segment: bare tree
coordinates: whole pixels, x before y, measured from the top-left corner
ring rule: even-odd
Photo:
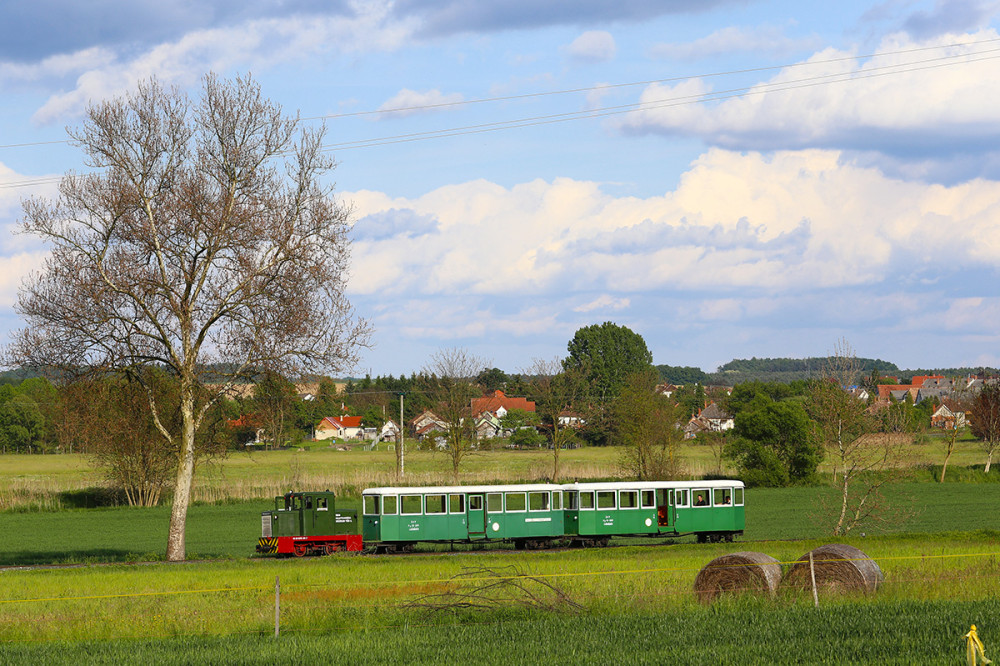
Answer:
[[[983,449],[987,456],[984,471],[988,474],[990,470],[993,456],[1000,442],[1000,384],[993,384],[984,385],[973,399],[970,411],[970,429],[974,436],[982,440]]]
[[[482,393],[474,381],[481,371],[490,367],[491,363],[472,354],[463,348],[450,348],[436,352],[423,372],[436,380],[431,391],[434,404],[433,411],[446,425],[447,451],[452,464],[454,480],[458,481],[461,462],[475,446],[475,425],[472,412],[472,401]]]
[[[355,362],[359,347],[368,343],[369,323],[357,319],[344,294],[349,255],[349,209],[338,203],[322,178],[335,164],[321,149],[325,128],[305,129],[262,95],[258,84],[248,77],[226,82],[210,74],[204,80],[200,97],[193,101],[176,89],[165,90],[155,80],[141,84],[135,93],[89,107],[83,127],[68,131],[94,172],[64,176],[57,201],[31,199],[24,204],[23,231],[40,237],[52,248],[43,270],[24,281],[16,307],[27,323],[6,350],[5,361],[19,365],[54,366],[69,371],[124,371],[141,380],[144,366],[158,365],[174,375],[178,383],[180,423],[173,431],[158,410],[153,387],[148,385],[148,402],[157,431],[178,456],[166,558],[185,559],[185,525],[196,464],[195,437],[210,407],[239,375],[271,368],[296,377],[310,371],[335,372]],[[210,372],[214,382],[223,367],[230,377],[214,392],[200,393]]]
[[[808,411],[817,425],[819,436],[835,466],[834,472],[838,494],[834,535],[843,535],[864,522],[885,522],[894,511],[880,491],[885,485],[895,479],[900,469],[905,450],[902,437],[893,431],[902,424],[885,422],[869,413],[867,403],[847,390],[860,378],[860,368],[853,350],[844,339],[837,344],[822,378],[812,384]],[[896,410],[893,414],[905,417],[906,412]]]
[[[575,436],[575,428],[567,422],[563,414],[572,411],[577,401],[586,391],[586,375],[578,369],[563,370],[561,361],[557,358],[549,361],[535,359],[533,366],[524,373],[533,376],[530,389],[536,406],[536,411],[546,432],[553,454],[552,482],[557,483],[560,476],[560,452]]]
[[[630,475],[640,480],[667,480],[675,478],[680,474],[681,466],[677,451],[683,436],[681,426],[683,410],[676,403],[654,390],[657,379],[656,371],[640,371],[629,375],[624,386],[615,401],[613,409],[616,430],[624,443],[621,466]]]

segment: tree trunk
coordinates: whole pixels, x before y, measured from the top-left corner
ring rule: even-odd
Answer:
[[[183,561],[186,557],[186,545],[185,538],[186,518],[190,501],[195,463],[195,414],[193,388],[182,379],[181,398],[182,438],[170,522],[166,555],[168,561]]]
[[[984,471],[987,475],[990,471],[993,452],[992,446],[988,452],[987,460]]]

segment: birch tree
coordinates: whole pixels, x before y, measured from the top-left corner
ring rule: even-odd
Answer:
[[[249,77],[228,81],[208,74],[196,99],[151,80],[126,96],[90,106],[81,127],[67,131],[92,171],[64,176],[56,200],[30,199],[24,205],[23,231],[40,237],[51,249],[43,268],[23,282],[15,307],[27,324],[4,350],[7,363],[98,374],[120,371],[142,381],[144,366],[158,366],[175,376],[179,398],[179,427],[173,429],[156,409],[155,387],[147,385],[148,402],[156,430],[177,458],[166,553],[169,560],[185,559],[185,524],[196,466],[195,438],[210,407],[238,376],[272,369],[294,377],[306,372],[333,373],[352,365],[371,334],[369,324],[356,316],[344,295],[349,256],[349,208],[338,202],[324,177],[335,165],[323,149],[324,128],[302,129],[297,118],[263,97],[259,86]],[[227,381],[218,382],[220,368],[228,368]]]

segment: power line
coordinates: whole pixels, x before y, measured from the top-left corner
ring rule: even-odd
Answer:
[[[693,79],[715,78],[743,74],[807,67],[877,58],[881,58],[943,49],[974,46],[999,42],[1000,37],[988,39],[875,53],[758,67],[737,69],[627,82],[602,84],[593,86],[513,95],[499,96],[417,105],[304,117],[303,121],[323,120],[431,110],[435,109],[572,94],[675,82]],[[68,139],[6,144],[0,144],[0,149],[6,149],[70,143]],[[965,53],[946,57],[955,58],[977,55],[979,53]]]

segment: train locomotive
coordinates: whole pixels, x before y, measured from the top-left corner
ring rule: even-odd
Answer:
[[[266,554],[319,554],[366,549],[379,553],[411,551],[417,543],[511,543],[518,549],[538,549],[557,545],[606,546],[613,537],[677,537],[695,534],[699,542],[733,541],[745,528],[745,484],[737,480],[671,482],[627,482],[371,488],[363,492],[360,531],[355,510],[336,510],[333,493],[289,493],[276,500],[275,510],[262,513],[262,535],[256,551]],[[317,503],[326,501],[322,510]]]

